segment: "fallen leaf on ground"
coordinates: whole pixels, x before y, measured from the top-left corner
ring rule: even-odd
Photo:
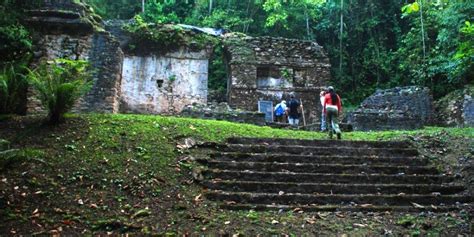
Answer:
[[[64,211],[62,209],[58,208],[54,208],[53,210],[58,213],[64,213]]]
[[[147,208],[139,210],[138,211],[134,213],[131,217],[133,218],[147,216],[151,214],[151,211]]]
[[[275,220],[271,220],[273,221],[270,223],[275,224],[279,224],[279,221]]]
[[[353,226],[356,227],[363,228],[368,226],[365,224],[354,223]]]
[[[61,222],[65,225],[71,225],[72,223],[72,221],[70,220],[64,220]]]
[[[307,218],[306,221],[307,223],[312,224],[316,223],[316,219],[315,216],[310,217],[312,218]]]
[[[425,208],[425,206],[412,202],[411,202],[414,207],[419,208]]]
[[[225,225],[228,225],[232,222],[229,221],[224,222]]]
[[[202,194],[198,194],[200,195],[197,195],[194,199],[195,202],[201,202],[202,200]]]

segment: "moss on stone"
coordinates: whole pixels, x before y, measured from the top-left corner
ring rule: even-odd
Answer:
[[[224,45],[227,49],[232,55],[237,55],[240,57],[239,61],[252,62],[256,61],[254,51],[250,44],[245,40],[250,38],[246,35],[242,33],[231,33],[233,34],[227,36],[224,40]]]
[[[199,51],[216,45],[220,41],[215,37],[201,33],[197,33],[183,28],[177,25],[163,24],[152,24],[144,22],[140,16],[136,16],[133,22],[125,25],[122,29],[130,35],[132,39],[127,50],[133,53],[146,52],[152,52],[167,53],[178,49],[184,46],[193,51]]]

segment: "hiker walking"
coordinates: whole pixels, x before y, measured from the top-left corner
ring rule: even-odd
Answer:
[[[281,102],[274,107],[274,111],[275,117],[277,122],[282,123],[286,123],[286,113],[287,109],[286,102],[287,101],[283,100]]]
[[[290,95],[290,100],[288,104],[289,111],[288,116],[289,124],[293,126],[298,126],[299,122],[299,113],[298,109],[301,109],[302,107],[302,106],[299,101],[295,99],[295,95],[293,94]]]
[[[326,115],[324,111],[324,105],[325,101],[326,89],[324,89],[324,90],[320,92],[320,96],[321,110],[321,124],[320,128],[322,132],[325,132],[326,130]]]
[[[337,135],[337,139],[341,139],[341,131],[339,127],[338,121],[338,117],[339,115],[342,111],[342,106],[340,96],[335,92],[333,87],[329,85],[328,90],[328,91],[325,96],[324,106],[323,111],[326,115],[327,124],[329,132],[329,136],[331,140],[333,136],[334,131]]]

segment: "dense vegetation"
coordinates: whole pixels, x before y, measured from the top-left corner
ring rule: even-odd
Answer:
[[[219,28],[242,32],[251,35],[266,35],[315,40],[326,48],[332,62],[334,82],[350,102],[357,103],[378,88],[386,88],[403,85],[421,85],[431,88],[436,98],[440,97],[453,90],[473,82],[474,32],[474,5],[473,1],[421,0],[412,1],[400,0],[380,1],[368,0],[250,0],[246,1],[224,0],[188,0],[184,1],[166,0],[146,0],[143,7],[141,1],[131,0],[84,0],[90,4],[105,18],[115,18],[128,19],[140,13],[145,21],[159,23],[182,23]],[[220,58],[216,56],[211,64],[210,85],[211,89],[223,89],[225,82],[222,72],[224,68]]]
[[[473,83],[474,73],[474,5],[473,1],[421,0],[412,1],[402,0],[376,1],[372,0],[251,0],[246,1],[226,0],[186,0],[182,1],[170,0],[80,0],[89,4],[105,19],[130,19],[137,15],[147,23],[181,23],[218,28],[241,32],[254,36],[265,35],[314,40],[325,47],[331,60],[334,83],[345,99],[352,104],[356,104],[376,89],[407,85],[421,85],[431,88],[436,99],[451,91]],[[5,68],[5,62],[27,61],[32,49],[31,31],[22,24],[23,13],[17,10],[35,4],[28,1],[18,0],[1,0],[0,5],[0,40],[1,66]],[[225,67],[221,56],[222,52],[219,44],[210,64],[210,91],[222,94],[225,89]]]
[[[48,63],[42,62],[36,69],[30,70],[27,77],[29,82],[38,93],[40,99],[43,105],[48,111],[48,119],[51,124],[56,124],[64,120],[64,114],[72,108],[78,99],[88,91],[92,85],[90,78],[90,70],[86,61],[82,60],[57,59],[53,62]]]

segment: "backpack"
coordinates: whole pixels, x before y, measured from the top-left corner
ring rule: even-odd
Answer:
[[[280,105],[282,104],[279,104],[276,109],[275,111],[275,115],[278,116],[282,116],[284,114],[284,110],[282,106]]]

